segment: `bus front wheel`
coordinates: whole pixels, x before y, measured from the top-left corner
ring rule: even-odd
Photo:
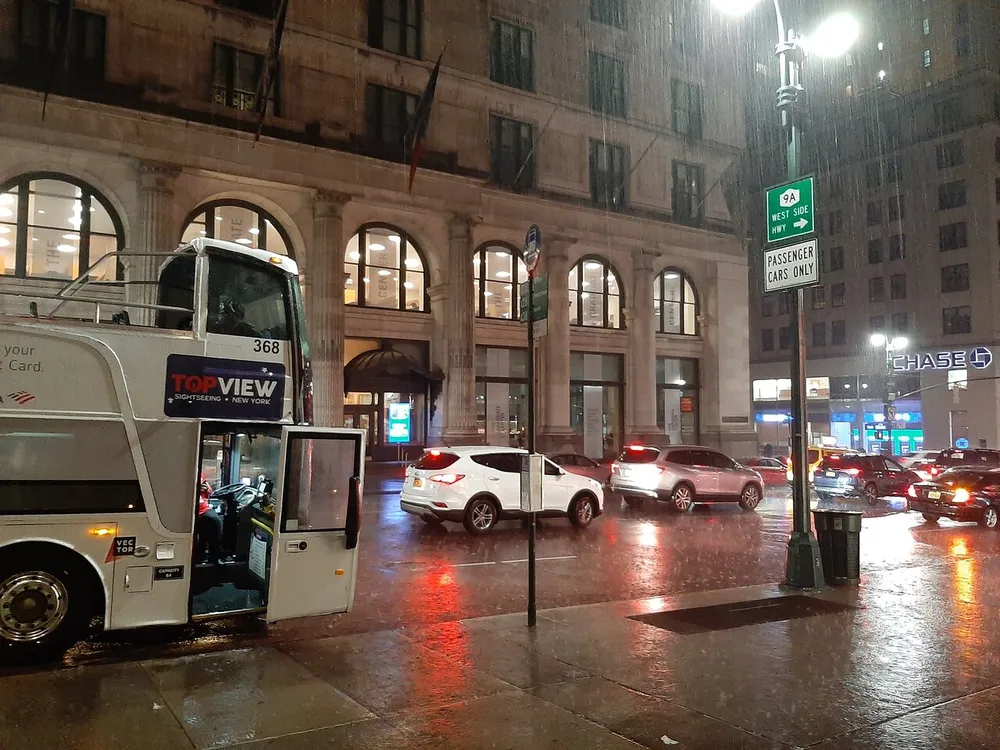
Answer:
[[[84,634],[92,614],[91,603],[86,594],[86,586],[75,577],[70,566],[30,556],[19,558],[16,565],[0,565],[0,662],[31,662],[56,657]]]

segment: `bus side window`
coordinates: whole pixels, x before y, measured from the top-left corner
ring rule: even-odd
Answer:
[[[208,291],[207,332],[212,333],[261,339],[288,340],[288,278],[278,270],[224,255],[214,254],[210,257]]]
[[[159,279],[158,292],[158,305],[183,308],[193,310],[194,294],[195,256],[191,254],[183,254],[169,261],[164,267]],[[158,310],[156,314],[156,327],[161,329],[182,330],[192,330],[193,323],[192,314],[188,312]]]

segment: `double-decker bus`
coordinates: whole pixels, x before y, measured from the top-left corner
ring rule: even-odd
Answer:
[[[365,444],[363,431],[312,427],[308,344],[297,266],[287,257],[213,239],[197,239],[171,253],[120,253],[119,261],[160,264],[158,277],[134,295],[126,291],[126,309],[108,316],[109,296],[86,273],[57,292],[20,301],[28,316],[0,315],[0,661],[49,657],[86,635],[95,618],[108,630],[186,623],[194,619],[245,612],[263,614],[268,621],[348,611],[354,596]]]

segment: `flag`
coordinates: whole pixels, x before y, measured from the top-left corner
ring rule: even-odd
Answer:
[[[278,0],[279,3],[269,43],[267,54],[265,58],[256,94],[256,106],[259,118],[255,135],[255,142],[259,139],[266,111],[267,101],[276,76],[282,38],[284,30],[288,4],[288,0]]]
[[[409,163],[408,192],[412,192],[412,188],[416,171],[420,161],[437,83],[444,50],[442,50],[432,71],[427,84],[418,104],[414,117],[404,138],[404,147]]]
[[[56,14],[54,28],[54,40],[53,59],[49,69],[49,73],[43,93],[43,99],[42,120],[45,116],[48,94],[56,77],[67,70],[69,59],[69,44],[74,8],[74,0],[58,0],[56,7]]]

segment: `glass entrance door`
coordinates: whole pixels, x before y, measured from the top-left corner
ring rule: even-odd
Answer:
[[[377,407],[346,407],[344,426],[348,428],[352,428],[364,430],[366,435],[366,453],[371,454],[372,447],[378,445],[380,417]]]

